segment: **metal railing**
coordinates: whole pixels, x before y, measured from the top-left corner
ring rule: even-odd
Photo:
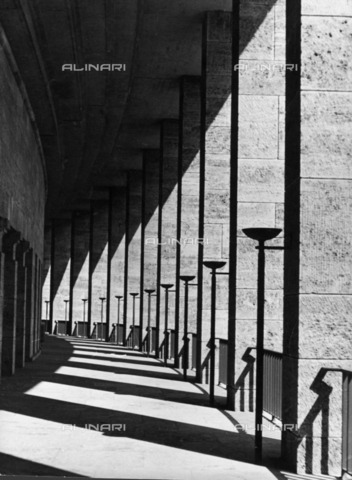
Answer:
[[[352,372],[343,372],[343,394],[342,423],[343,427],[342,436],[342,467],[345,472],[352,474]]]
[[[106,324],[96,323],[95,321],[94,325],[94,329],[92,334],[92,338],[94,339],[98,339],[105,340],[106,336]]]
[[[116,323],[113,323],[111,332],[109,336],[109,342],[114,343],[116,343],[117,333],[117,327]]]
[[[151,352],[155,352],[156,348],[156,327],[151,327]]]
[[[121,325],[116,325],[115,333],[116,337],[116,343],[119,345],[123,345],[123,340],[124,330],[123,325],[119,324]]]
[[[264,350],[264,361],[263,384],[263,409],[268,413],[272,415],[277,419],[282,420],[282,359],[283,357],[281,353],[268,350]]]
[[[41,325],[44,330],[45,333],[50,333],[50,321],[47,319],[41,319]]]
[[[63,320],[57,320],[59,321],[55,321],[55,323],[54,334],[59,335],[66,335],[66,330],[68,327],[68,323]]]
[[[219,339],[219,384],[227,385],[227,367],[228,345],[228,341],[224,339]]]
[[[139,338],[140,326],[138,325],[136,326],[131,326],[130,329],[130,333],[127,340],[127,346],[131,348],[132,348],[133,345],[135,348],[139,348]]]
[[[174,357],[175,359],[175,330],[171,329],[170,328],[169,335],[169,358],[173,359]]]
[[[87,337],[88,331],[88,326],[87,322],[77,321],[75,322],[74,323],[74,328],[73,335],[79,337]]]

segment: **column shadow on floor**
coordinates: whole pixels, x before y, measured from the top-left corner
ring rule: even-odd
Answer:
[[[73,354],[73,346],[68,339],[51,337],[47,337],[43,357],[23,370],[15,377],[5,379],[1,389],[1,409],[4,411],[65,425],[75,425],[75,428],[86,428],[87,424],[95,425],[108,424],[126,424],[126,432],[112,431],[97,432],[97,441],[100,435],[115,437],[124,436],[128,438],[227,459],[253,463],[254,459],[253,436],[247,433],[216,428],[166,419],[119,410],[117,401],[117,410],[108,408],[77,403],[74,398],[70,401],[39,396],[29,390],[42,382],[80,387],[102,391],[101,401],[104,402],[104,391],[112,391],[119,395],[124,394],[134,396],[159,399],[201,405],[204,401],[208,402],[208,396],[186,391],[172,390],[141,385],[125,384],[121,382],[98,380],[55,373],[59,367],[76,364],[68,361]],[[15,459],[13,470],[22,473],[33,467],[35,474],[51,474],[61,476],[70,474],[54,468],[50,471],[50,466],[39,466],[23,459]],[[150,379],[150,373],[136,370],[122,369],[124,373],[135,375],[136,371],[140,375]],[[95,369],[96,365],[78,364],[83,371],[88,368],[98,371],[104,371],[103,367]],[[173,381],[179,377],[166,374],[166,381],[171,377]],[[108,367],[105,371],[110,371]]]

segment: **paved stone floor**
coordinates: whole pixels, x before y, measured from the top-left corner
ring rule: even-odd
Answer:
[[[46,336],[42,356],[12,377],[3,379],[0,389],[0,475],[37,475],[129,479],[206,479],[265,480],[302,478],[297,476],[283,476],[279,470],[278,458],[280,454],[280,431],[267,432],[264,440],[265,466],[255,466],[253,459],[253,436],[250,431],[246,433],[238,425],[253,425],[253,414],[227,411],[208,407],[208,397],[200,385],[183,381],[180,373],[139,352],[92,340]],[[224,401],[224,390],[217,389],[219,406]]]

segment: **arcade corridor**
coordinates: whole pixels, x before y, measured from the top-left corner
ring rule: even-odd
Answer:
[[[196,479],[200,478],[211,479],[254,479],[269,480],[283,477],[274,470],[280,450],[279,431],[266,432],[264,444],[264,463],[270,468],[255,466],[253,456],[253,438],[250,432],[254,419],[251,413],[229,412],[208,406],[208,395],[196,384],[183,381],[179,372],[172,368],[164,367],[161,362],[137,352],[92,340],[46,336],[41,357],[11,378],[4,379],[2,387],[0,419],[2,426],[0,462],[2,466],[2,474],[111,477],[115,478]],[[217,392],[217,404],[222,404],[221,388]],[[245,434],[238,424],[247,425],[249,432]]]
[[[0,0],[0,475],[77,476],[97,478],[250,480],[352,478],[352,134],[352,0]]]

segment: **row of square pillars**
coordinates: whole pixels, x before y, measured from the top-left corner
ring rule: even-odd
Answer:
[[[210,274],[202,265],[205,260],[227,261],[229,275],[218,278],[216,337],[228,339],[228,409],[253,409],[253,371],[256,313],[256,244],[243,237],[242,227],[283,227],[290,246],[283,252],[267,252],[265,347],[283,353],[283,424],[298,425],[297,430],[283,432],[283,452],[289,466],[301,473],[341,474],[342,374],[328,369],[352,368],[350,342],[352,332],[348,316],[351,300],[351,180],[348,120],[352,110],[351,87],[346,80],[346,64],[336,64],[350,24],[351,8],[346,2],[333,12],[327,1],[313,2],[306,0],[287,3],[279,1],[261,3],[248,1],[235,6],[233,14],[213,11],[207,15],[204,27],[202,77],[183,77],[180,86],[180,119],[161,122],[160,150],[143,153],[143,172],[127,172],[127,189],[110,189],[107,200],[93,202],[89,214],[75,212],[72,222],[55,222],[47,238],[50,272],[44,285],[44,298],[51,300],[50,320],[63,319],[64,299],[70,299],[69,323],[82,317],[82,298],[88,298],[88,322],[100,321],[100,297],[106,298],[106,323],[111,327],[116,311],[115,295],[124,296],[123,316],[128,333],[132,317],[130,292],[139,292],[139,317],[135,324],[145,327],[147,311],[145,288],[156,288],[153,316],[154,325],[161,325],[164,317],[162,283],[173,283],[176,289],[169,302],[169,326],[179,331],[178,346],[182,345],[183,290],[178,275],[196,275],[196,286],[190,287],[189,308],[190,332],[197,334],[197,382],[203,381],[207,362],[210,324]],[[295,66],[290,70],[273,68],[281,63]],[[335,406],[326,410],[326,402]]]
[[[34,360],[40,354],[41,338],[41,294],[42,284],[41,273],[42,263],[40,257],[34,250],[27,241],[23,239],[20,233],[10,227],[6,219],[1,219],[0,230],[0,350],[1,376],[12,376],[18,368],[23,368],[26,362]]]

